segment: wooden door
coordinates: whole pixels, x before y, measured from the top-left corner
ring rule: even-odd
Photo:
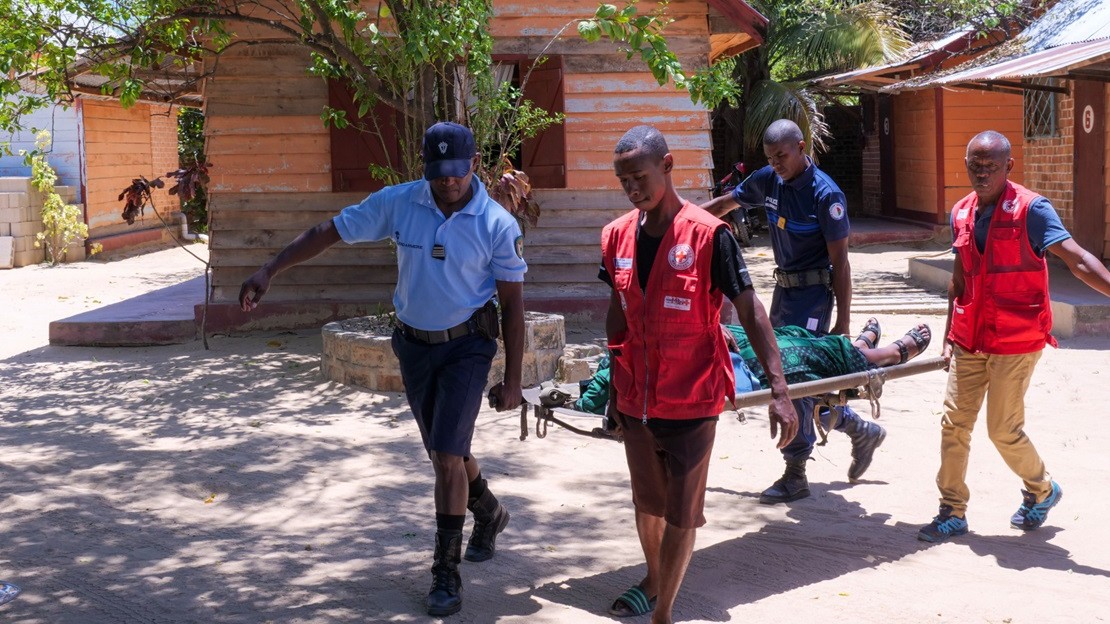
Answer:
[[[1098,257],[1102,257],[1106,235],[1106,176],[1105,167],[1107,158],[1106,143],[1106,132],[1105,83],[1077,79],[1073,84],[1074,112],[1073,201],[1073,223],[1071,233],[1078,244]]]

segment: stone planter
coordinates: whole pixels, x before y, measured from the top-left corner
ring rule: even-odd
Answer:
[[[342,383],[360,386],[373,391],[402,392],[404,388],[399,371],[399,364],[391,348],[392,329],[384,316],[359,317],[326,324],[322,329],[323,347],[321,371],[325,378]],[[545,380],[553,379],[565,346],[565,328],[562,316],[537,312],[525,312],[525,342],[522,369],[522,387],[534,386]],[[488,381],[487,388],[502,380],[504,372],[504,359],[503,346],[499,340],[498,351],[493,361]]]

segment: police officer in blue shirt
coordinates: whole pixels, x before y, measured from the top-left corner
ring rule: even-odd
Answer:
[[[776,284],[770,310],[770,319],[773,326],[796,325],[818,334],[829,333],[834,301],[837,320],[830,333],[847,334],[850,322],[851,272],[848,256],[848,238],[850,230],[845,197],[835,182],[806,156],[803,136],[799,127],[790,120],[780,119],[770,125],[763,136],[763,146],[769,165],[757,170],[729,194],[719,197],[701,206],[719,218],[740,206],[761,207],[766,210],[773,252],[777,267],[774,272]],[[795,501],[810,495],[804,466],[812,452],[816,437],[812,414],[815,399],[808,398],[793,401],[799,413],[799,430],[794,440],[782,450],[787,465],[783,476],[760,495],[760,502],[767,504]],[[822,415],[823,425],[847,433],[852,439],[852,462],[848,474],[852,482],[861,477],[871,463],[875,450],[885,438],[885,430],[845,407],[833,424],[833,415],[826,410]]]
[[[302,234],[244,282],[238,299],[244,312],[255,309],[275,274],[310,259],[341,240],[349,244],[392,238],[397,250],[398,280],[393,300],[397,322],[391,342],[400,364],[407,397],[435,472],[436,535],[432,587],[426,602],[429,615],[444,616],[461,610],[461,580],[458,569],[462,553],[461,541],[467,509],[475,515],[474,528],[465,552],[467,561],[484,561],[494,556],[496,536],[505,528],[510,516],[488,487],[469,448],[500,330],[503,335],[506,355],[504,379],[491,390],[500,411],[514,409],[521,404],[521,369],[524,339],[523,280],[527,267],[522,257],[522,234],[516,219],[490,197],[475,173],[480,158],[470,129],[446,121],[429,127],[423,140],[424,179],[384,188]],[[501,308],[501,321],[497,321],[495,294]]]

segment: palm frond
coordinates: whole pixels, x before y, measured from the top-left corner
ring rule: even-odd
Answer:
[[[895,56],[908,47],[909,42],[901,26],[900,19],[893,10],[881,1],[876,0],[850,5],[839,11],[817,12],[802,20],[778,30],[770,45],[771,64],[779,70],[780,77],[790,79],[808,70],[846,70],[875,65]]]
[[[749,147],[758,147],[762,141],[763,132],[773,122],[779,119],[789,119],[798,124],[811,154],[814,149],[823,150],[825,146],[825,140],[829,135],[829,130],[814,95],[803,87],[803,82],[779,82],[772,80],[766,80],[758,83],[755,87],[746,110],[744,136]]]

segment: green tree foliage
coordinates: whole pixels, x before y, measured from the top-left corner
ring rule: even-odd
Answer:
[[[45,130],[36,134],[36,148],[31,151],[20,151],[31,168],[31,183],[34,189],[41,194],[43,202],[41,214],[44,229],[35,235],[35,246],[44,248],[47,260],[54,266],[65,261],[71,244],[83,241],[88,235],[88,226],[84,223],[81,209],[77,205],[66,204],[54,188],[57,178],[56,172],[49,164],[45,155],[51,146],[51,133]]]
[[[201,109],[190,107],[180,108],[178,119],[178,134],[179,168],[187,171],[206,166],[207,160],[204,150],[204,137],[203,133],[204,117]],[[191,231],[205,233],[208,229],[208,222],[206,184],[197,184],[193,195],[189,198],[181,197],[182,211],[187,215]]]
[[[940,37],[956,28],[968,28],[981,35],[998,30],[1011,34],[1027,26],[1049,3],[1045,0],[887,0],[901,18],[905,29],[913,41],[924,41]]]
[[[744,102],[733,111],[719,110],[744,137],[745,160],[753,165],[762,160],[761,141],[763,132],[770,123],[779,118],[793,119],[800,126],[810,149],[821,147],[829,132],[820,110],[823,104],[819,95],[806,88],[806,80],[818,75],[881,63],[903,51],[910,44],[901,26],[901,18],[886,4],[878,0],[753,0],[752,5],[770,20],[763,46],[747,52],[738,59],[735,79],[742,87]]]
[[[21,114],[43,101],[70,101],[74,75],[83,71],[102,77],[101,93],[115,96],[126,107],[142,98],[171,101],[202,79],[198,61],[204,59],[206,72],[219,75],[220,56],[234,48],[279,40],[306,49],[312,57],[306,71],[323,79],[340,79],[351,87],[360,119],[381,102],[399,112],[401,121],[390,128],[399,137],[401,162],[388,162],[372,171],[387,184],[420,175],[419,147],[424,129],[438,120],[452,120],[472,126],[483,157],[482,177],[488,182],[504,175],[505,164],[522,142],[562,119],[546,113],[525,100],[521,89],[496,82],[492,70],[492,40],[487,26],[492,15],[492,0],[382,0],[375,5],[339,0],[293,0],[283,3],[259,0],[8,0],[0,4],[0,94],[13,96],[0,107],[0,129],[15,129]],[[368,122],[347,118],[346,112],[328,108],[320,113],[324,123],[355,128],[382,137],[380,123],[395,123],[370,116]],[[19,96],[20,78],[34,77],[35,97]]]

